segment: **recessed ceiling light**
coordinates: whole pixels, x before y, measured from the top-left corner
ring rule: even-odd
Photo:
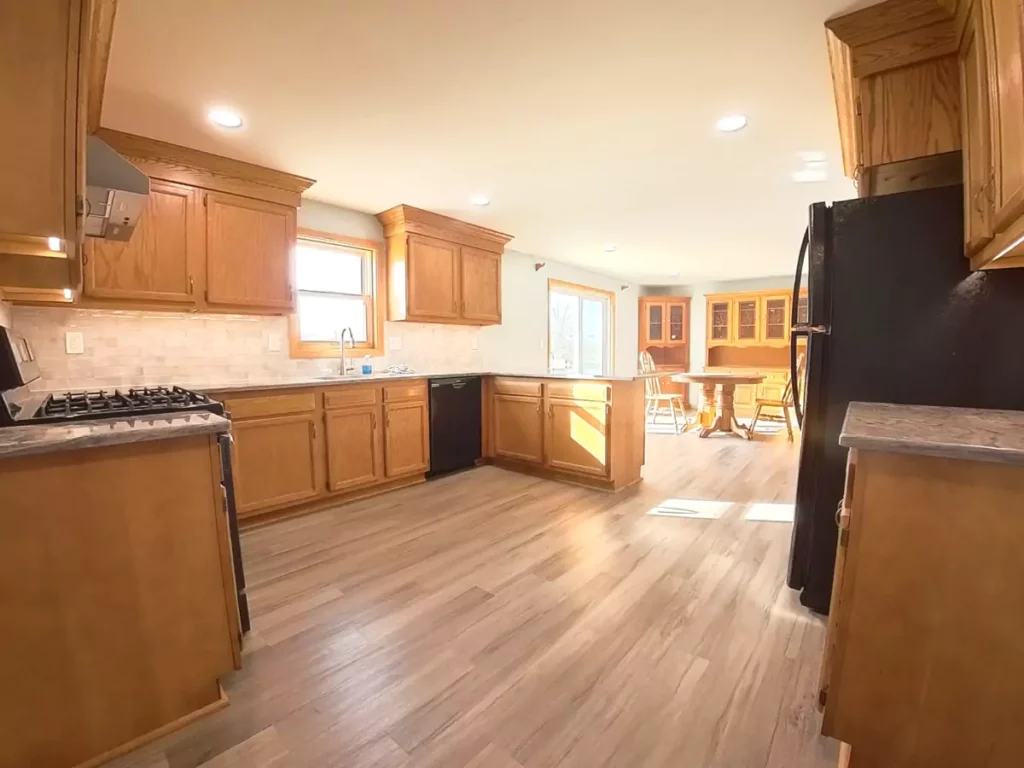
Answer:
[[[481,207],[490,205],[490,199],[486,195],[480,194],[475,194],[469,199],[472,205]]]
[[[746,127],[748,123],[748,118],[744,115],[728,115],[719,119],[716,124],[717,130],[721,132],[733,132],[738,131]]]
[[[212,110],[208,113],[208,117],[214,124],[224,128],[234,129],[242,126],[243,122],[241,117],[238,113],[226,108],[217,108]]]
[[[607,253],[612,253],[617,251],[617,246],[613,244],[608,244],[604,246],[604,251]]]
[[[47,241],[49,250],[55,252],[60,252],[62,248],[61,238],[50,236]]]

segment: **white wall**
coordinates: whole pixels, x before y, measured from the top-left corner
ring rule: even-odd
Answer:
[[[547,371],[548,324],[547,309],[548,279],[555,279],[612,292],[615,296],[615,319],[613,337],[613,374],[627,376],[636,373],[638,346],[638,287],[620,279],[610,278],[546,259],[542,259],[514,251],[505,251],[502,268],[502,325],[484,328],[481,334],[481,345],[485,352],[484,361],[488,370],[514,373]],[[546,265],[539,270],[534,268],[537,263]]]
[[[645,286],[641,288],[641,296],[691,296],[690,313],[690,329],[689,362],[690,370],[696,372],[703,371],[706,363],[706,327],[707,323],[706,296],[715,294],[779,289],[791,292],[793,284],[793,275],[742,280],[713,282],[691,285],[667,286]],[[699,395],[697,385],[690,385],[690,402],[697,402]]]

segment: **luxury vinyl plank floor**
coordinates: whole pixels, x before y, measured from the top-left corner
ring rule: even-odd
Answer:
[[[822,737],[814,702],[824,627],[784,585],[791,524],[746,519],[784,513],[794,497],[798,449],[779,437],[754,441],[654,434],[648,436],[644,484],[614,496],[487,467],[244,533],[243,542],[254,628],[246,640],[244,669],[224,681],[232,706],[113,763],[117,768],[241,767],[446,768],[646,767],[815,768],[837,763],[837,744]]]

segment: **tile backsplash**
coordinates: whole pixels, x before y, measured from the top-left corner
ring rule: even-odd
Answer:
[[[9,308],[13,328],[30,341],[43,376],[32,388],[50,389],[178,383],[198,384],[334,373],[338,368],[338,359],[306,360],[292,359],[289,354],[287,317],[277,317],[20,307]],[[372,358],[375,370],[400,363],[426,373],[478,371],[484,367],[479,345],[480,328],[404,323],[385,323],[386,356]],[[83,334],[84,354],[67,354],[64,335],[70,331]],[[397,339],[402,349],[391,348]],[[362,362],[357,352],[356,363]]]

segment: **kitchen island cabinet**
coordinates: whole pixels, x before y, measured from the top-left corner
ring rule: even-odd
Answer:
[[[1024,659],[1019,652],[1024,625],[1024,555],[1020,546],[1024,524],[1024,412],[851,403],[839,442],[850,450],[845,496],[836,515],[840,531],[819,699],[824,709],[823,732],[849,744],[849,768],[884,766],[1018,766],[1020,717],[1024,710]]]
[[[0,431],[0,575],[4,628],[0,635],[0,714],[5,736],[0,741],[0,765],[64,767],[99,764],[228,704],[218,680],[240,664],[239,634],[227,518],[220,486],[220,454],[216,433],[228,429],[224,418],[206,416],[148,420],[135,426],[123,420],[116,429],[101,423],[80,427],[10,427]]]

